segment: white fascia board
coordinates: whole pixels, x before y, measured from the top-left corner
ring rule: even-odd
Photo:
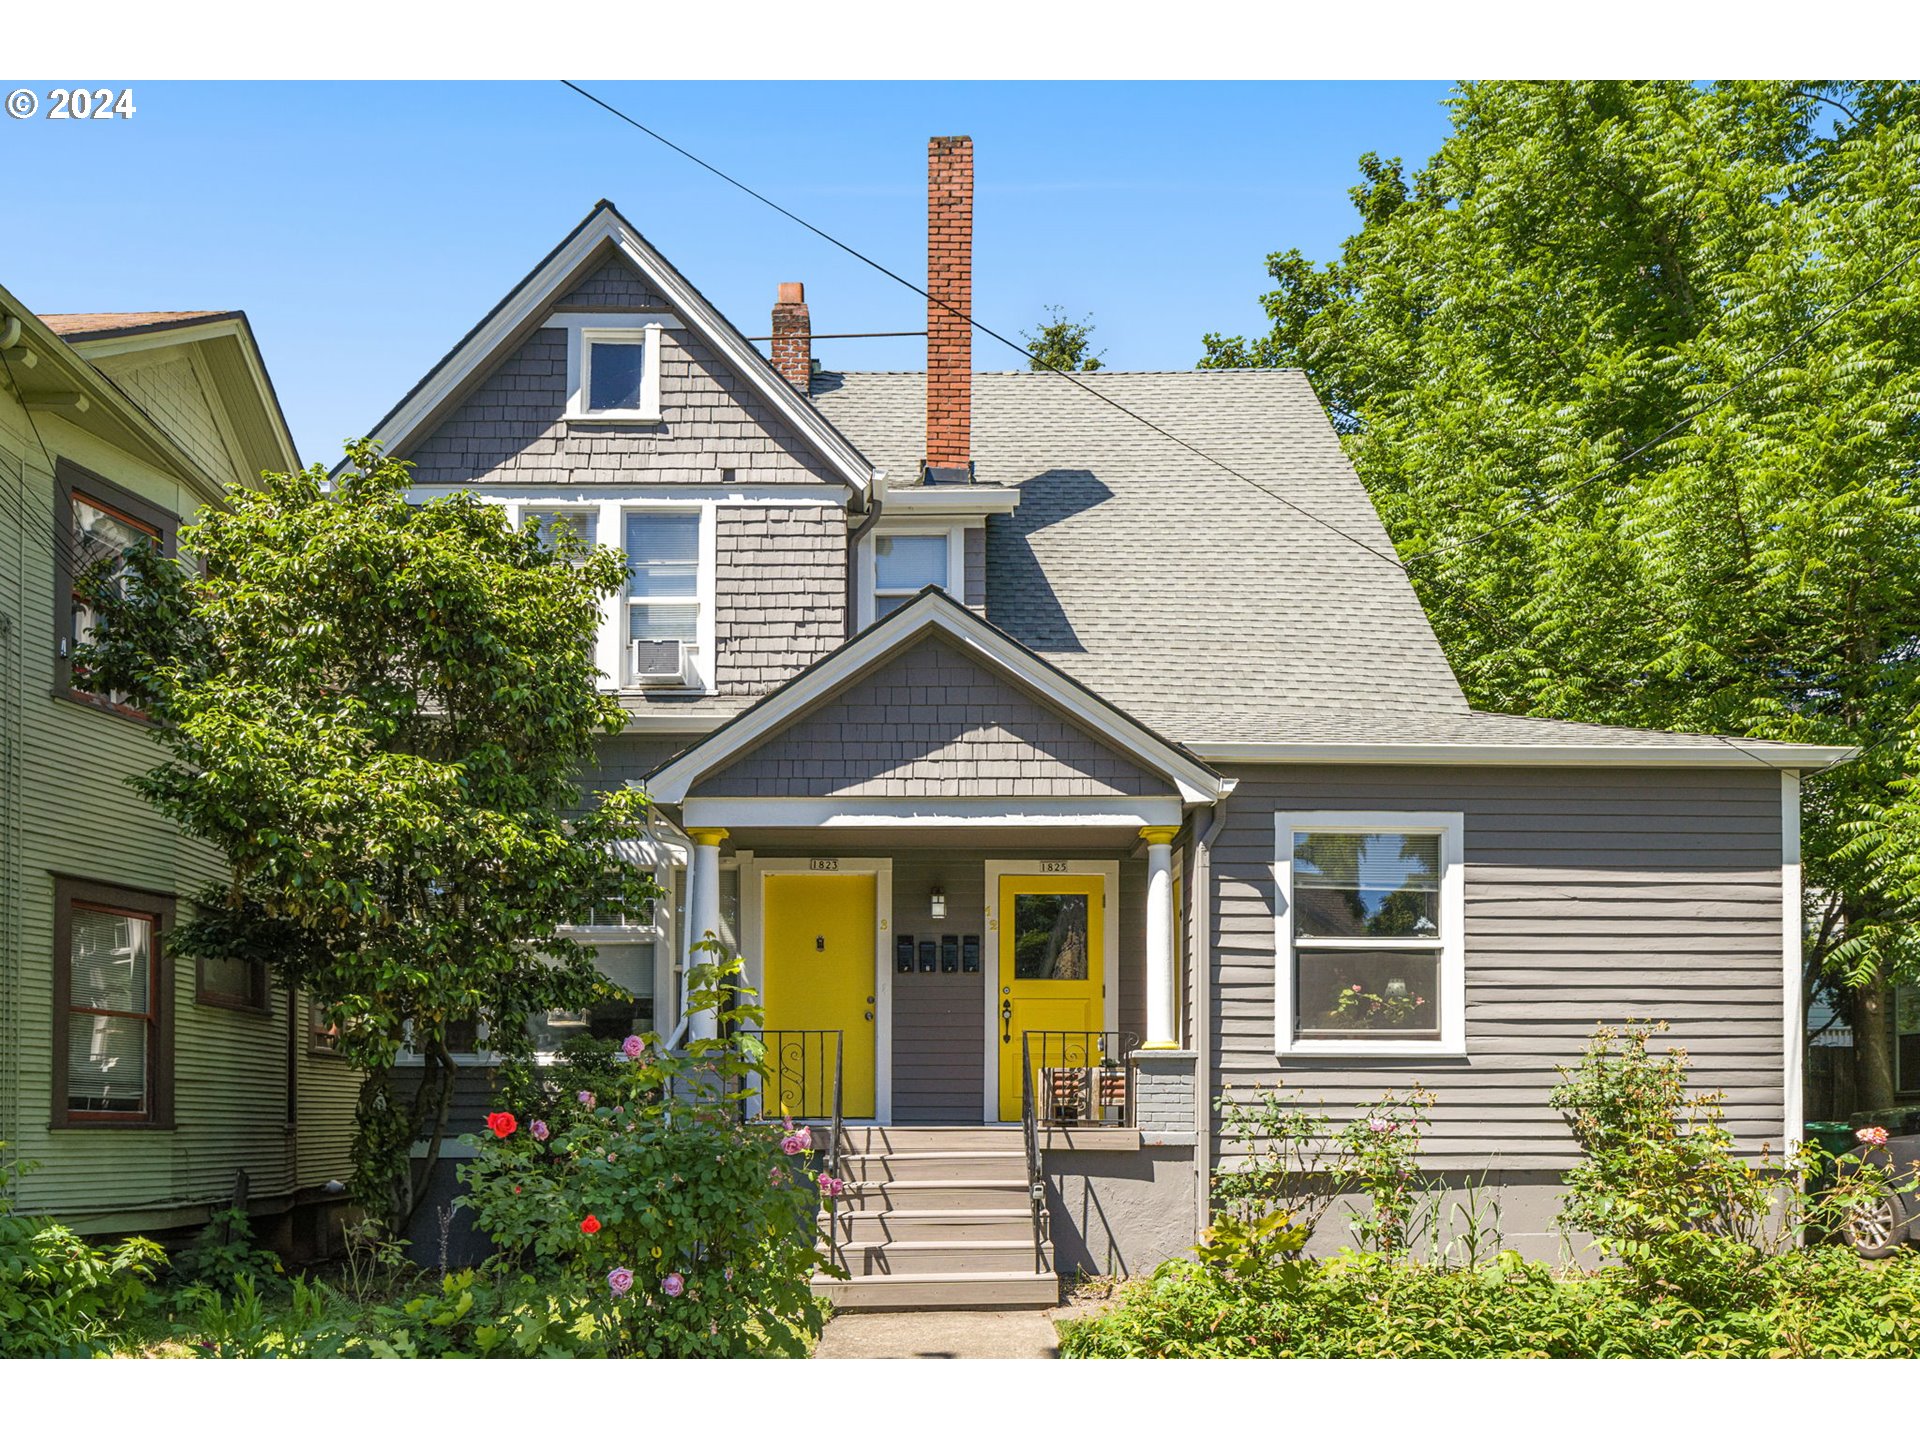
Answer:
[[[934,487],[925,489],[909,488],[889,489],[884,496],[885,514],[892,516],[980,516],[1015,512],[1021,499],[1020,490],[1013,488]],[[879,528],[887,528],[884,518]]]
[[[683,825],[695,828],[949,828],[957,826],[1054,827],[1111,827],[1178,826],[1183,820],[1183,803],[1178,797],[1067,797],[995,796],[989,797],[700,797],[683,802]]]
[[[1010,672],[1097,734],[1172,780],[1186,804],[1209,804],[1225,793],[1222,778],[1108,705],[1085,693],[949,598],[932,591],[920,596],[769,697],[737,722],[717,748],[712,736],[652,776],[650,793],[659,804],[680,804],[699,777],[748,749],[867,666],[926,633],[939,631],[990,666]]]
[[[598,211],[432,372],[414,395],[392,414],[374,437],[386,453],[402,452],[414,442],[429,417],[485,363],[506,338],[554,301],[559,286],[603,243],[610,242],[661,293],[671,310],[706,340],[762,400],[796,427],[854,490],[865,497],[873,483],[873,467],[773,369],[770,361],[751,345],[610,208]]]
[[[497,505],[521,505],[536,508],[598,505],[607,500],[669,503],[710,501],[723,506],[761,506],[846,508],[847,487],[837,484],[801,484],[745,488],[714,483],[638,483],[632,478],[612,478],[602,481],[569,480],[556,484],[527,483],[510,489],[477,488],[471,483],[437,482],[412,485],[407,492],[410,501],[422,501],[469,493],[482,502]]]
[[[1753,768],[1757,766],[1782,771],[1819,769],[1848,760],[1858,753],[1855,747],[1773,744],[1760,748],[1739,748],[1733,745],[1525,745],[1417,743],[1263,743],[1190,741],[1186,748],[1210,763],[1272,764],[1276,763],[1566,766],[1570,767]]]

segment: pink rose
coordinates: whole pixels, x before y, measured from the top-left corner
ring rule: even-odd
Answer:
[[[595,1108],[595,1097],[592,1091],[581,1090],[576,1096],[578,1103],[587,1108]]]
[[[1363,991],[1363,985],[1356,983],[1350,987],[1352,992],[1359,993]]]
[[[626,1295],[631,1289],[634,1282],[634,1273],[626,1267],[617,1267],[608,1273],[607,1281],[612,1294],[617,1297]]]
[[[531,1123],[530,1132],[535,1140],[544,1142],[549,1138],[550,1130],[544,1121],[536,1119]]]
[[[1862,1144],[1872,1147],[1883,1147],[1888,1143],[1889,1135],[1885,1127],[1875,1125],[1856,1130],[1855,1137]]]
[[[818,1186],[822,1195],[828,1198],[840,1197],[846,1190],[846,1183],[837,1177],[823,1173],[817,1179]]]
[[[621,1051],[631,1060],[637,1060],[645,1052],[645,1041],[638,1035],[630,1035],[622,1042]]]
[[[681,1274],[676,1271],[667,1275],[662,1282],[661,1289],[669,1298],[678,1298],[684,1293],[685,1283]]]

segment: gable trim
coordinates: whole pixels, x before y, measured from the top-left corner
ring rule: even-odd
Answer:
[[[510,340],[564,293],[564,287],[604,245],[626,260],[663,296],[672,312],[709,343],[754,392],[813,446],[825,463],[864,500],[872,491],[874,470],[865,457],[773,368],[772,364],[604,199],[594,210],[375,425],[372,432],[387,454],[403,454],[418,441],[445,405],[497,357]]]
[[[1155,773],[1168,777],[1184,804],[1212,804],[1231,789],[1232,784],[1186,750],[1161,737],[931,585],[908,604],[859,634],[647,777],[648,794],[659,804],[680,805],[698,781],[734,761],[875,664],[928,635],[943,635],[977,663],[1006,672],[1096,736]]]
[[[1037,827],[1123,827],[1180,826],[1183,803],[1177,796],[1056,797],[733,797],[704,795],[683,801],[683,827],[832,829],[850,827],[885,829],[968,826]]]

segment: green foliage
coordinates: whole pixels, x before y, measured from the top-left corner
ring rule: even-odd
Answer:
[[[1464,83],[1452,96],[1453,133],[1416,172],[1368,154],[1353,195],[1359,222],[1337,261],[1317,267],[1294,250],[1268,258],[1270,333],[1254,338],[1207,336],[1205,365],[1302,366],[1329,408],[1470,698],[1481,708],[1577,720],[1877,747],[1808,786],[1804,837],[1814,956],[1851,981],[1920,970],[1920,794],[1904,777],[1920,771],[1920,423],[1920,90],[1907,82],[1555,82]]]
[[[807,1353],[824,1319],[808,1285],[815,1268],[820,1188],[807,1167],[814,1138],[776,1122],[743,1120],[740,1099],[761,1081],[761,1043],[747,1030],[728,1037],[692,1040],[685,1053],[663,1052],[659,1035],[632,1038],[625,1058],[591,1091],[550,1097],[546,1109],[497,1115],[461,1173],[468,1193],[460,1199],[500,1250],[487,1275],[536,1275],[574,1328],[607,1353],[677,1357]],[[735,1024],[756,1024],[761,1013],[737,982],[741,964],[736,960],[694,966],[689,1012],[724,1011]]]
[[[1194,1253],[1203,1264],[1240,1279],[1301,1273],[1302,1263],[1298,1259],[1312,1233],[1306,1227],[1296,1224],[1286,1212],[1277,1211],[1245,1220],[1229,1212],[1218,1215],[1203,1233]]]
[[[630,789],[581,800],[571,779],[591,757],[593,737],[624,723],[616,699],[599,691],[593,651],[600,600],[625,582],[619,553],[512,527],[501,510],[467,494],[410,505],[407,468],[364,443],[349,448],[350,472],[330,483],[320,471],[269,476],[181,533],[197,565],[141,547],[84,580],[103,618],[96,641],[77,657],[96,685],[124,692],[153,719],[170,757],[135,786],[187,832],[217,845],[231,863],[232,883],[208,890],[172,938],[179,954],[262,956],[323,1004],[347,1058],[363,1069],[355,1195],[397,1229],[417,1204],[407,1152],[418,1133],[439,1144],[451,1082],[449,1026],[480,1021],[497,1050],[522,1048],[529,1015],[586,1004],[599,986],[588,949],[558,933],[601,904],[641,914],[656,894],[650,876],[618,862],[613,843],[641,832],[645,798]],[[426,1061],[418,1090],[394,1085],[393,1060],[406,1042]]]
[[[1068,320],[1062,306],[1047,306],[1044,311],[1050,318],[1033,332],[1021,331],[1021,337],[1031,354],[1030,369],[1036,371],[1051,370],[1093,372],[1103,368],[1102,357],[1105,352],[1091,352],[1091,334],[1094,327],[1089,316],[1084,316],[1078,321]]]
[[[166,1253],[153,1241],[135,1237],[97,1248],[57,1222],[14,1215],[10,1190],[18,1169],[0,1162],[0,1357],[66,1357],[108,1353],[128,1320],[145,1305],[149,1283],[166,1264]]]
[[[1181,1357],[1420,1357],[1447,1358],[1546,1357],[1913,1357],[1920,1354],[1920,1255],[1909,1252],[1879,1264],[1863,1263],[1846,1250],[1824,1247],[1768,1257],[1745,1295],[1694,1302],[1672,1293],[1644,1294],[1621,1267],[1562,1277],[1509,1251],[1477,1269],[1439,1269],[1376,1255],[1345,1253],[1299,1274],[1250,1279],[1181,1260],[1167,1263],[1149,1279],[1124,1286],[1113,1309],[1061,1325],[1062,1354],[1070,1358]]]
[[[234,1206],[213,1215],[193,1244],[172,1258],[173,1277],[184,1284],[199,1284],[230,1294],[242,1280],[255,1284],[270,1283],[285,1272],[277,1256],[255,1246],[250,1216],[244,1207]]]

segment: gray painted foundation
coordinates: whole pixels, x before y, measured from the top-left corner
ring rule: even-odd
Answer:
[[[1049,1151],[1044,1161],[1056,1272],[1127,1276],[1147,1274],[1164,1259],[1190,1253],[1196,1239],[1195,1159],[1192,1147],[1158,1146],[1133,1151],[1068,1153]]]

